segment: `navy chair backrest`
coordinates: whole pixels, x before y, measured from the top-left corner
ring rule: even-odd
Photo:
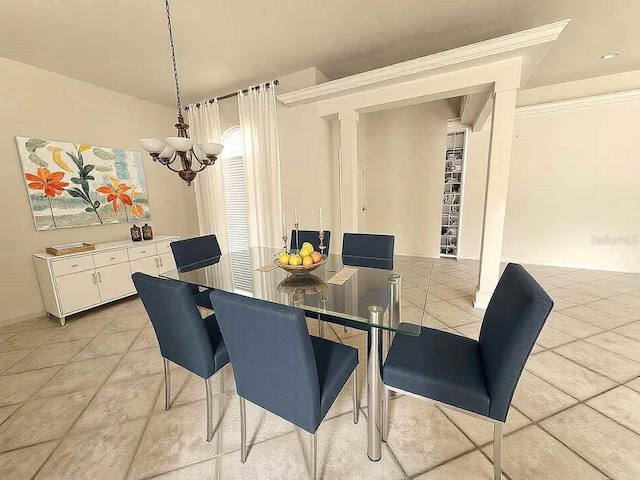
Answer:
[[[343,245],[342,252],[343,264],[393,270],[394,243],[396,238],[392,235],[365,234],[355,233],[345,233],[343,237]]]
[[[553,301],[536,281],[521,265],[509,263],[500,279],[486,311],[480,333],[479,342],[490,400],[489,417],[505,422],[513,395],[524,366],[553,306]]]
[[[171,242],[170,246],[172,250],[176,265],[179,268],[194,264],[208,259],[212,259],[221,256],[222,254],[216,235],[212,234],[188,239]]]
[[[320,388],[314,353],[303,310],[216,290],[210,296],[234,372],[237,393],[242,397],[310,432],[315,432],[320,423]]]
[[[210,337],[187,284],[174,280],[155,277],[138,272],[131,276],[153,326],[159,343],[162,356],[203,378],[208,378],[217,371]]]
[[[308,242],[312,244],[314,248],[314,250],[320,252],[319,246],[320,242],[319,237],[319,231],[299,230],[299,234],[298,247],[296,244],[296,239],[295,230],[292,230],[291,235],[290,248],[299,250],[304,242]],[[324,253],[328,255],[329,251],[331,232],[326,230],[324,233],[323,244],[326,248],[324,249]]]

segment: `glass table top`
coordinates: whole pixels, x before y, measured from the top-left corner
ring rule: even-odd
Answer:
[[[331,323],[331,317],[369,325],[368,306],[380,306],[386,311],[381,324],[375,324],[379,328],[418,336],[422,325],[431,275],[431,264],[425,261],[410,269],[405,265],[399,266],[397,261],[393,271],[352,265],[344,265],[342,255],[329,254],[325,263],[309,274],[302,276],[289,274],[279,267],[272,268],[274,260],[280,250],[272,248],[254,247],[246,250],[233,252],[174,270],[162,272],[161,277],[178,280],[201,287],[218,289],[277,303],[293,306],[303,309],[308,316],[316,318],[320,316]],[[394,273],[402,276],[403,272],[407,274],[408,280],[401,280],[401,304],[399,325],[390,326],[388,310],[390,301],[389,278]],[[327,282],[345,267],[355,269],[355,273],[341,285]]]

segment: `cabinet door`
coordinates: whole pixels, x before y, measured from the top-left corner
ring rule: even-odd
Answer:
[[[139,258],[130,262],[131,273],[140,272],[145,273],[149,275],[158,276],[159,272],[159,260],[157,256],[153,256],[151,257]]]
[[[98,281],[98,285],[102,301],[105,302],[121,297],[135,293],[135,288],[131,279],[131,270],[128,262],[100,268],[96,270]]]
[[[56,284],[62,309],[64,315],[78,310],[82,310],[101,303],[97,280],[94,270],[89,270],[62,276],[56,278]]]
[[[159,259],[160,267],[159,269],[160,273],[171,271],[176,269],[176,264],[172,253],[166,253],[159,255]]]

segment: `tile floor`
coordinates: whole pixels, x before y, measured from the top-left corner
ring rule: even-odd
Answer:
[[[215,397],[216,434],[211,444],[205,441],[204,381],[176,367],[172,374],[172,409],[164,411],[162,364],[154,334],[140,301],[134,297],[69,319],[64,328],[46,318],[0,327],[0,479],[135,479],[146,478],[183,479],[306,479],[308,436],[280,419],[248,404],[248,437],[252,443],[246,465],[239,462],[239,417],[231,370],[226,371],[224,390]],[[557,304],[527,365],[513,401],[504,438],[504,478],[513,480],[538,479],[640,479],[640,275],[535,266],[528,267]],[[391,401],[390,436],[379,463],[371,463],[366,456],[365,335],[336,326],[327,329],[327,337],[360,348],[359,370],[362,413],[359,425],[352,424],[349,383],[319,430],[319,469],[322,479],[492,479],[491,426],[479,420],[414,399],[399,396]],[[483,312],[472,308],[471,302],[478,265],[470,261],[434,260],[431,286],[425,310],[425,325],[477,338]],[[411,303],[429,282],[425,276],[426,259],[398,258],[396,268],[403,276],[403,316],[418,319],[424,306]],[[214,391],[222,391],[221,378],[215,378]],[[315,322],[309,322],[311,332],[316,330]]]

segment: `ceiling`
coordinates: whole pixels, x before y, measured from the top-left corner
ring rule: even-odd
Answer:
[[[527,88],[640,69],[640,1],[636,0],[356,0],[248,0],[242,1],[172,0],[172,17],[183,101],[191,102],[313,66],[333,79],[569,18],[573,19],[529,82]],[[174,105],[174,91],[168,43],[164,0],[0,0],[0,55],[21,62],[168,106]],[[621,51],[620,57],[605,62],[599,56],[610,51]]]

